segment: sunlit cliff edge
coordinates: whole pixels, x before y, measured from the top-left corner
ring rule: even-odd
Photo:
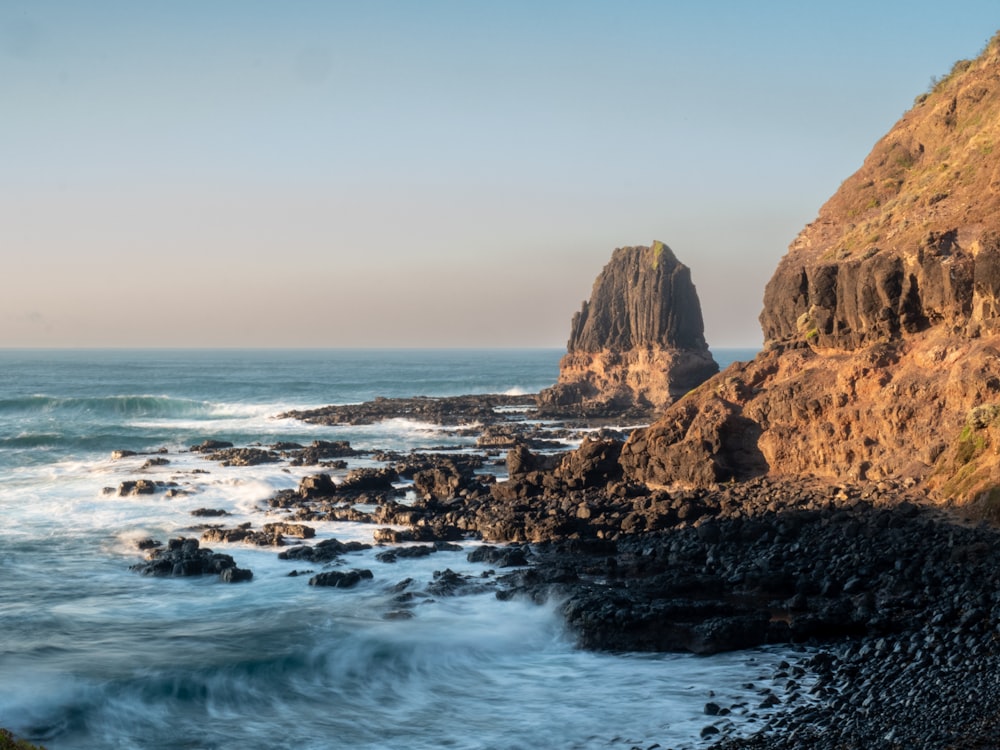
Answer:
[[[751,363],[736,363],[666,409],[656,424],[632,434],[621,459],[629,477],[653,485],[703,486],[762,475],[813,476],[838,481],[882,481],[922,487],[939,500],[974,504],[989,515],[1000,505],[1000,33],[975,60],[958,62],[875,146],[858,171],[849,177],[793,242],[766,287],[761,321],[766,347]]]

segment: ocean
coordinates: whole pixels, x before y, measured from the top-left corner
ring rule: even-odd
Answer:
[[[250,583],[223,584],[216,578],[153,578],[129,570],[143,558],[136,541],[197,535],[192,509],[227,509],[226,525],[260,521],[267,498],[319,469],[271,464],[226,468],[186,449],[207,439],[266,445],[280,441],[349,440],[354,448],[407,450],[472,444],[472,440],[428,425],[396,419],[373,426],[316,426],[274,416],[284,411],[387,397],[536,392],[556,381],[560,350],[221,350],[9,350],[0,354],[0,726],[52,750],[146,748],[216,750],[256,748],[621,748],[701,744],[705,702],[754,705],[760,698],[746,685],[767,676],[787,653],[771,648],[713,656],[590,653],[576,649],[553,604],[501,601],[489,593],[436,598],[418,606],[412,619],[386,619],[392,586],[403,580],[430,581],[438,569],[481,575],[486,566],[467,561],[465,550],[384,564],[370,551],[356,554],[349,567],[370,568],[375,577],[353,590],[308,587],[308,576],[288,577],[297,564],[277,559],[277,550],[233,544],[210,545],[255,573]],[[104,491],[136,477],[174,483],[187,494],[127,496]],[[324,522],[315,525],[318,539],[371,541],[372,525]],[[169,463],[142,468],[149,456],[111,457],[119,448],[142,452],[162,450]],[[717,350],[719,364],[752,357],[753,350]],[[736,712],[727,721],[745,729],[754,728]],[[357,458],[349,466],[375,465],[369,458]]]

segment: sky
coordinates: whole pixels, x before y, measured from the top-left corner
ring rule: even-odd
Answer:
[[[1000,4],[993,0],[806,3],[795,1],[551,0],[414,0],[316,1],[200,0],[0,0],[0,347],[566,347],[571,321],[615,247],[664,241],[692,271],[712,347],[760,346],[759,314],[765,284],[792,240],[920,94],[959,59],[975,57],[1000,25]]]

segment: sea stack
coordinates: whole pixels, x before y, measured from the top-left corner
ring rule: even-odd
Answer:
[[[654,484],[702,485],[763,474],[815,476],[831,480],[919,484],[940,500],[977,503],[987,516],[1000,511],[1000,150],[1000,35],[996,36],[976,60],[961,61],[906,113],[796,238],[766,287],[761,321],[766,349],[751,363],[733,366],[669,409],[655,426],[635,433],[623,451],[622,461],[630,477]]]
[[[618,247],[594,283],[591,297],[573,317],[567,353],[561,360],[558,384],[539,394],[539,410],[542,415],[619,416],[628,414],[648,415],[672,402],[719,371],[704,338],[701,308],[689,269],[677,260],[670,248],[657,240],[649,246]]]

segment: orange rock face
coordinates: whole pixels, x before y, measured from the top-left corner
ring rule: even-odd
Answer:
[[[816,476],[831,479],[918,482],[939,499],[1000,506],[1000,235],[1000,34],[976,60],[957,63],[952,74],[922,98],[876,146],[860,170],[848,179],[792,244],[766,288],[761,319],[766,349],[752,362],[732,366],[668,409],[655,425],[635,433],[623,451],[622,462],[630,477],[651,483],[701,485],[763,474]]]

